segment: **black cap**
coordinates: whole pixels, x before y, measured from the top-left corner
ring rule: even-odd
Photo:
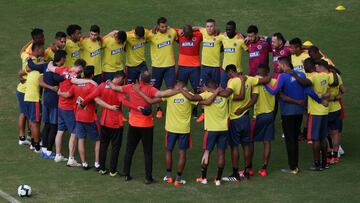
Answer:
[[[146,116],[148,116],[152,114],[152,108],[150,107],[143,107],[145,108],[141,109],[142,114]]]

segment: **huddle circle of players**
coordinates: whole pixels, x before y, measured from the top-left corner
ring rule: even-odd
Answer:
[[[217,173],[214,182],[217,187],[223,181],[238,182],[254,175],[253,165],[254,141],[263,142],[263,164],[257,173],[261,176],[267,176],[271,147],[275,132],[274,121],[279,107],[289,166],[280,171],[291,174],[298,174],[299,141],[305,140],[312,145],[313,161],[310,170],[321,171],[338,162],[343,151],[340,145],[340,136],[344,114],[341,98],[345,91],[339,71],[325,55],[308,41],[303,44],[298,37],[287,42],[281,33],[276,33],[269,37],[258,34],[258,28],[254,25],[249,26],[246,36],[236,31],[235,21],[228,21],[225,33],[217,29],[215,20],[207,19],[205,27],[185,25],[181,30],[168,27],[166,18],[160,17],[154,27],[148,30],[139,25],[133,31],[114,31],[100,38],[100,26],[92,25],[88,35],[81,37],[81,27],[77,25],[68,25],[66,32],[57,32],[54,43],[44,50],[44,31],[36,27],[31,33],[32,40],[21,49],[22,67],[18,74],[20,82],[17,88],[17,96],[19,104],[19,145],[27,145],[44,159],[52,159],[56,162],[66,162],[69,167],[82,167],[85,171],[91,168],[86,159],[85,146],[86,136],[94,140],[95,162],[93,166],[101,175],[122,176],[127,181],[131,180],[131,162],[138,143],[142,142],[145,161],[145,184],[154,183],[152,174],[153,156],[153,128],[152,105],[156,105],[156,118],[162,118],[162,112],[159,103],[166,102],[165,141],[166,172],[162,181],[179,186],[187,183],[182,177],[185,166],[187,149],[191,147],[190,121],[197,116],[197,122],[204,122],[203,153],[201,159],[201,176],[195,181],[207,185],[207,170],[212,150],[217,146]],[[117,171],[119,152],[122,143],[123,125],[128,121],[128,126],[126,149],[121,173]],[[225,162],[225,151],[228,146],[231,154],[232,171],[229,176],[223,177]],[[62,138],[65,131],[70,133],[68,159],[61,154]],[[150,43],[151,63],[151,73],[147,67],[145,60],[145,43]],[[173,163],[172,152],[177,143],[179,152],[176,174],[172,172]],[[245,50],[249,54],[248,74],[243,73],[242,55]],[[175,67],[174,48],[176,41],[179,47],[177,70]],[[240,144],[244,158],[243,170],[239,170]],[[130,109],[128,120],[122,115],[122,105]],[[106,157],[111,144],[110,163],[106,169]],[[74,158],[77,147],[81,163]],[[269,53],[272,57],[272,74],[269,65]],[[167,90],[160,90],[164,80]],[[189,80],[191,85],[191,93],[186,87]],[[41,117],[44,126],[40,130]],[[30,130],[26,133],[26,122]],[[32,138],[29,142],[26,134]]]

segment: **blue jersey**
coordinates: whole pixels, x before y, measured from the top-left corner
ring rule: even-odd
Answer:
[[[315,92],[309,87],[303,87],[294,77],[287,73],[281,73],[278,77],[275,86],[272,86],[269,84],[265,86],[266,90],[270,92],[271,94],[275,95],[281,90],[283,94],[284,94],[289,97],[296,100],[305,100],[307,95],[308,95],[318,102],[322,101],[321,100]],[[303,114],[305,110],[304,106],[294,104],[283,101],[285,100],[280,99],[279,101],[281,110],[281,115],[301,115]],[[297,71],[293,71],[301,77],[306,78],[305,74],[301,72]]]
[[[29,59],[28,63],[28,67],[33,70],[36,70],[43,74],[43,79],[45,83],[51,86],[58,86],[60,82],[61,82],[65,79],[63,77],[57,74],[52,72],[47,69],[48,63],[40,64],[34,64],[31,60],[31,63]],[[44,90],[43,101],[43,105],[48,107],[51,108],[57,108],[58,104],[58,96],[57,92],[55,92],[49,89],[45,88]]]

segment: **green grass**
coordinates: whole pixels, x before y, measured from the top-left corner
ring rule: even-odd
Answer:
[[[260,1],[240,0],[220,1],[210,0],[204,1],[196,0],[174,1],[158,0],[138,1],[92,1],[80,0],[76,1],[14,0],[10,1],[2,0],[0,10],[1,23],[0,36],[0,73],[1,77],[0,90],[0,162],[0,189],[16,197],[17,186],[25,183],[32,186],[34,196],[20,201],[29,202],[116,202],[120,201],[161,202],[169,201],[173,202],[198,201],[203,202],[232,201],[255,202],[333,202],[337,201],[352,202],[359,201],[360,182],[360,162],[358,144],[360,140],[357,125],[360,121],[358,105],[360,101],[358,94],[360,87],[358,80],[360,74],[359,63],[360,2],[355,0],[341,1],[329,0],[294,0]],[[45,31],[47,45],[51,42],[56,31],[64,30],[68,24],[76,23],[81,25],[85,34],[92,23],[100,25],[103,34],[114,29],[122,29],[127,30],[137,25],[151,27],[159,16],[167,16],[170,26],[181,26],[185,24],[202,25],[207,18],[215,18],[222,29],[227,20],[235,20],[238,24],[238,31],[245,32],[248,25],[255,24],[259,26],[261,34],[270,34],[277,31],[284,33],[287,38],[300,37],[304,40],[310,40],[317,45],[334,60],[336,65],[343,71],[342,77],[348,90],[345,98],[347,117],[345,121],[343,143],[346,153],[342,162],[329,170],[319,173],[306,171],[311,162],[311,148],[302,142],[300,150],[300,167],[302,171],[298,176],[284,175],[279,170],[287,164],[284,142],[280,137],[281,132],[278,119],[276,138],[274,143],[268,177],[264,178],[256,176],[252,180],[235,184],[223,184],[219,189],[212,184],[204,186],[196,184],[194,180],[200,173],[200,157],[203,131],[202,124],[192,123],[192,130],[194,145],[188,154],[188,160],[184,175],[188,183],[185,187],[177,188],[160,182],[164,173],[164,120],[156,120],[154,151],[154,176],[160,183],[147,186],[143,184],[144,173],[142,147],[138,148],[132,169],[133,181],[127,183],[121,179],[98,175],[92,171],[85,172],[79,169],[68,168],[63,165],[41,159],[26,148],[17,145],[17,105],[15,93],[17,82],[16,74],[20,66],[18,51],[30,38],[29,33],[32,27],[42,27]],[[261,145],[256,145],[254,164],[255,170],[261,166]],[[347,9],[345,12],[336,12],[335,8],[342,1]],[[213,157],[209,172],[209,177],[214,177],[216,172]],[[119,160],[119,168],[123,168],[124,143]],[[231,171],[228,153],[225,175]],[[92,143],[88,142],[88,148],[90,153]],[[88,154],[89,160],[92,160],[92,154]]]

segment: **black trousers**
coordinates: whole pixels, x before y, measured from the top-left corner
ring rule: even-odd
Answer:
[[[110,142],[112,146],[110,160],[110,172],[115,173],[117,169],[118,160],[120,148],[121,148],[123,133],[123,127],[117,128],[111,128],[103,126],[101,126],[100,139],[100,149],[99,160],[100,168],[101,170],[105,170],[106,160],[107,153]]]
[[[145,161],[145,171],[146,179],[152,179],[152,175],[153,155],[153,127],[136,127],[129,125],[127,141],[125,156],[124,161],[124,174],[126,175],[130,175],[131,164],[134,153],[139,142],[142,141],[144,157]]]
[[[293,170],[298,167],[299,152],[298,137],[300,134],[303,115],[299,115],[282,115],[282,126],[283,132],[285,136],[286,147],[287,151],[289,168]]]

